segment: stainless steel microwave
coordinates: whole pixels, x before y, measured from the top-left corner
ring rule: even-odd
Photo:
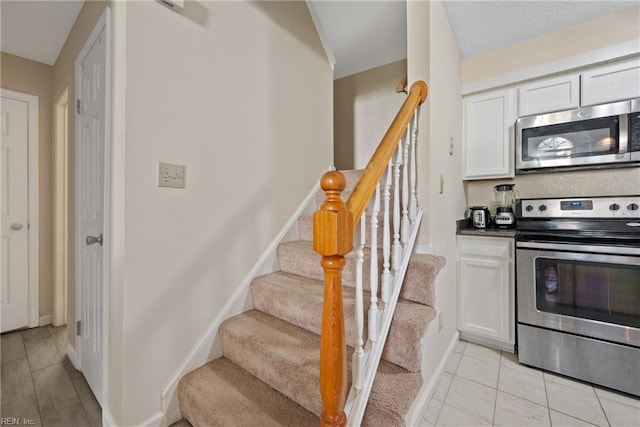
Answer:
[[[612,167],[632,166],[640,161],[640,99],[626,101],[587,107],[541,115],[519,118],[516,123],[516,174],[577,168]]]

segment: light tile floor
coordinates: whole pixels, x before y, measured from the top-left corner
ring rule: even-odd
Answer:
[[[33,426],[88,427],[101,425],[101,409],[82,374],[74,368],[66,355],[66,327],[46,326],[3,334],[0,339],[1,361],[0,381],[1,385],[1,404],[0,411],[2,419],[18,418],[20,425],[29,424]]]
[[[516,355],[463,341],[459,341],[455,350],[447,361],[446,367],[432,398],[425,409],[421,427],[432,426],[619,426],[640,427],[640,399],[617,393],[519,364]]]

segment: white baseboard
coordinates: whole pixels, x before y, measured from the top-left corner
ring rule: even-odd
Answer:
[[[52,323],[52,316],[50,315],[46,315],[44,316],[40,316],[39,319],[39,326],[43,326],[48,325]]]
[[[159,412],[154,414],[150,417],[143,421],[135,425],[135,427],[164,427],[166,426],[163,412]],[[108,410],[102,409],[102,427],[119,427],[113,416]]]
[[[449,358],[454,351],[459,340],[459,332],[456,331],[440,361],[430,378],[422,387],[412,405],[406,417],[406,426],[414,426],[421,425],[421,419],[424,412],[429,401],[433,395],[440,380],[445,370],[446,365]]]
[[[71,345],[71,344],[67,343],[67,348],[66,352],[68,357],[72,364],[76,369],[80,370],[80,365],[78,357],[76,352]]]
[[[105,427],[118,427],[117,423],[111,413],[107,410],[103,409],[102,412],[102,426]]]
[[[216,318],[212,321],[191,351],[178,367],[168,383],[161,391],[161,399],[163,419],[167,426],[182,419],[178,402],[177,387],[180,380],[188,373],[214,359],[222,356],[222,347],[218,335],[218,330],[222,322],[231,317],[253,308],[250,291],[251,280],[256,276],[273,272],[278,270],[276,252],[278,245],[282,242],[290,239],[294,240],[298,238],[296,223],[298,218],[308,207],[311,203],[315,203],[315,197],[320,187],[318,183],[316,183],[298,208],[269,245],[265,251],[243,280],[236,291],[227,302]]]
[[[165,418],[163,413],[162,412],[158,412],[140,423],[136,424],[135,427],[163,427],[166,425],[165,422]]]

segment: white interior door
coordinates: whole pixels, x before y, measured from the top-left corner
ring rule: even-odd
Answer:
[[[77,297],[78,305],[77,316],[78,354],[80,367],[98,401],[104,406],[104,348],[105,324],[104,320],[105,306],[104,290],[106,262],[105,235],[106,228],[105,211],[107,192],[105,188],[107,167],[105,167],[108,138],[107,111],[107,66],[108,38],[106,28],[106,21],[101,20],[82,50],[76,61],[76,94],[77,98],[76,141],[77,243]]]
[[[0,106],[1,134],[0,194],[2,216],[1,229],[1,246],[0,250],[1,262],[0,272],[1,276],[1,331],[4,332],[29,326],[29,279],[28,198],[28,103],[2,94]]]

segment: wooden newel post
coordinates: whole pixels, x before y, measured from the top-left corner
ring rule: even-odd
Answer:
[[[352,250],[353,231],[352,216],[341,198],[341,194],[347,184],[343,174],[337,171],[331,171],[324,174],[321,180],[321,186],[327,197],[319,210],[313,216],[314,250],[322,256],[321,264],[325,275],[320,354],[320,388],[324,408],[320,420],[321,426],[346,426],[346,417],[344,411],[346,396],[347,372],[341,277],[345,261],[344,256]]]

